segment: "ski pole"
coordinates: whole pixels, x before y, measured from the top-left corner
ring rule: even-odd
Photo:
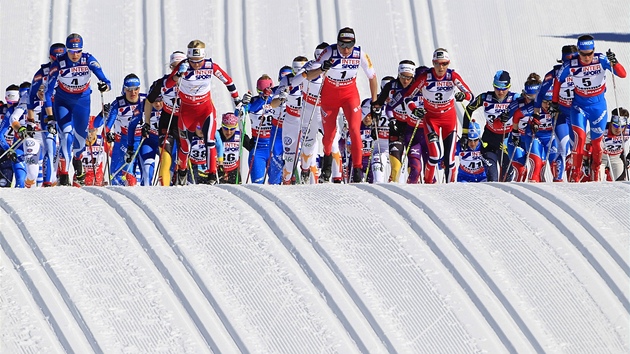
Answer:
[[[103,124],[103,128],[102,135],[104,139],[104,144],[109,144],[105,138],[105,130],[106,124],[108,117],[105,117],[105,110],[104,95],[102,91],[100,92],[101,104],[102,108],[101,113],[103,116],[104,123]],[[109,153],[106,152],[106,158],[105,163],[104,170],[106,170],[110,182],[113,178],[111,175],[110,164]]]
[[[406,148],[405,148],[401,163],[399,174],[397,179],[399,180],[402,172],[402,170],[406,161],[407,155],[410,148],[411,144],[414,139],[416,133],[421,119],[419,117],[416,121],[416,122],[409,141]]]
[[[173,118],[178,108],[179,99],[178,98],[178,94],[181,82],[181,80],[178,80],[176,87],[174,90],[175,96],[173,104],[172,111],[170,115],[164,140],[162,143],[160,154],[160,158],[157,165],[156,170],[154,177],[154,181],[152,181],[152,185],[155,186],[159,180],[161,164],[162,164],[162,155],[165,151],[166,144],[170,131]],[[175,139],[175,136],[172,137]],[[172,155],[172,149],[171,152]]]
[[[544,173],[546,167],[550,157],[551,147],[552,149],[554,138],[555,140],[555,129],[557,121],[557,118],[559,114],[557,111],[554,115],[554,118],[552,126],[552,133],[550,141],[547,148],[545,160],[543,162],[542,173]],[[553,175],[553,170],[552,173]]]
[[[239,151],[238,160],[239,166],[236,171],[236,177],[235,184],[239,185],[240,173],[240,164],[242,160],[243,152],[243,147],[246,125],[247,121],[246,120],[245,108],[243,106],[240,102],[237,112],[239,117],[241,117],[241,122],[242,122],[241,126],[239,146]]]
[[[369,174],[370,168],[372,164],[372,161],[375,148],[378,144],[379,143],[378,132],[378,124],[376,123],[377,119],[373,119],[372,124],[374,130],[375,128],[376,132],[376,141],[371,142],[373,143],[370,153],[367,166],[365,176],[364,174],[362,182],[366,182],[367,178]],[[379,149],[380,151],[380,146]]]
[[[251,155],[251,160],[249,164],[249,168],[248,173],[246,180],[246,184],[249,183],[250,178],[251,174],[251,170],[253,166],[254,161],[256,152],[260,137],[256,137],[256,142],[255,140],[254,148]],[[259,124],[258,126],[260,131],[261,125],[262,125],[265,118],[264,115],[264,111],[263,113],[259,119]]]
[[[318,108],[319,101],[320,101],[321,92],[323,85],[323,81],[319,88],[314,105],[313,109],[309,118],[306,131],[298,136],[298,144],[296,148],[296,153],[292,170],[292,173],[295,173],[297,166],[299,156],[301,152],[301,148],[300,143],[306,139],[310,132],[312,120],[315,112]],[[303,117],[301,114],[300,127],[301,131]],[[325,72],[322,76],[322,80],[326,74]],[[307,94],[308,96],[308,89]],[[310,80],[309,83],[310,86]]]
[[[611,65],[612,79],[613,85],[613,89],[615,100],[615,105],[619,114],[619,108],[617,95],[616,84],[614,69],[614,65]],[[627,119],[626,122],[622,127],[621,133],[622,139],[622,152],[624,156],[628,156],[626,154],[625,148],[625,144],[623,144],[623,139],[625,131],[627,127]],[[624,180],[628,182],[628,173],[626,173],[625,176]],[[609,48],[608,52],[611,52],[611,49]]]
[[[131,158],[130,162],[126,162],[116,171],[114,173],[110,178],[110,181],[127,166],[131,164],[135,159],[142,145],[145,140],[145,138],[142,138],[137,148]]]
[[[17,148],[23,143],[23,139],[17,139],[7,150],[0,155],[0,159],[1,159],[11,151],[15,151],[13,150]]]

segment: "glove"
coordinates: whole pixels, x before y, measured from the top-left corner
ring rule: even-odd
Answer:
[[[181,77],[185,71],[186,72],[189,68],[189,65],[187,61],[183,61],[185,62],[181,62],[179,66],[178,65],[177,75]]]
[[[110,132],[106,133],[106,139],[108,143],[113,143],[115,140],[115,134],[113,132]]]
[[[17,134],[18,138],[21,140],[25,139],[27,136],[27,128],[24,126],[22,126],[18,129]]]
[[[398,126],[395,119],[392,119],[389,123],[389,135],[392,136],[399,136],[400,131],[399,130]]]
[[[462,134],[462,136],[459,142],[460,144],[461,150],[464,151],[467,147],[469,139],[468,138],[468,134]]]
[[[248,91],[248,92],[244,94],[242,99],[241,102],[245,105],[249,104],[251,102],[252,96],[251,92]]]
[[[558,102],[553,102],[553,100],[550,104],[548,111],[549,113],[553,115],[558,113],[559,111],[559,106]]]
[[[102,114],[104,119],[108,119],[107,118],[109,115],[111,108],[111,104],[109,103],[103,105],[103,114]]]
[[[374,127],[372,127],[371,130],[370,135],[373,141],[377,141],[378,139],[377,129]]]
[[[508,112],[506,110],[499,115],[500,122],[505,123],[509,121],[510,117]]]
[[[279,100],[283,103],[286,102],[288,96],[288,92],[286,91],[281,91],[278,96]]]
[[[109,86],[104,82],[99,82],[97,85],[99,91],[101,92],[105,92],[109,90]]]
[[[612,65],[614,65],[618,63],[618,61],[616,58],[615,53],[613,53],[610,49],[606,52],[606,56],[611,64]]]
[[[144,138],[148,138],[150,133],[151,127],[149,123],[144,123],[142,127],[142,137]]]
[[[382,107],[378,105],[374,102],[371,102],[370,111],[370,113],[373,119],[378,119],[379,116],[380,118],[382,111]]]
[[[330,60],[324,61],[322,65],[321,64],[321,69],[325,72],[329,70],[333,65],[333,61],[332,59]]]
[[[456,101],[458,102],[462,102],[466,97],[466,95],[465,93],[460,91],[461,92],[456,92],[454,96]]]
[[[134,152],[134,146],[132,145],[133,146],[128,146],[125,155],[125,161],[130,164],[133,158]]]
[[[7,152],[6,157],[10,160],[15,163],[18,162],[18,158],[16,152],[12,150],[11,150]]]
[[[47,120],[47,129],[48,133],[52,135],[56,135],[57,133],[56,124],[56,120],[55,122],[54,117],[50,116],[49,116]],[[52,117],[53,119],[51,119]]]
[[[416,118],[421,119],[425,116],[426,111],[422,108],[415,108],[412,112],[412,113]]]
[[[521,145],[520,144],[520,136],[514,134],[514,132],[512,132],[511,135],[511,141],[514,147]]]
[[[233,98],[233,102],[235,107],[238,107],[240,103],[241,105],[242,101],[239,97],[235,97],[237,98]]]
[[[530,129],[532,130],[533,134],[535,134],[539,131],[540,121],[540,115],[536,113],[534,113],[531,118],[529,123],[530,125]]]

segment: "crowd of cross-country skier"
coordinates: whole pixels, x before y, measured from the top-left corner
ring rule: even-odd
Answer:
[[[580,36],[575,45],[564,45],[558,63],[542,76],[531,72],[521,88],[512,90],[512,79],[508,71],[498,70],[492,81],[492,90],[474,95],[462,76],[449,67],[451,54],[441,47],[433,52],[431,67],[417,66],[412,60],[400,60],[396,76],[378,80],[368,54],[357,44],[353,28],[340,29],[335,43],[316,45],[313,60],[299,55],[279,71],[276,83],[271,75],[264,74],[257,80],[256,89],[240,95],[229,74],[206,55],[204,42],[193,39],[184,50],[170,54],[170,72],[153,82],[147,93],[142,93],[140,78],[131,72],[123,79],[121,95],[109,104],[104,102],[103,93],[119,87],[113,86],[96,58],[83,50],[83,38],[75,33],[50,47],[50,61],[42,65],[31,81],[8,86],[0,106],[0,187],[28,188],[61,185],[160,185],[269,183],[274,184],[357,183],[405,183],[543,181],[550,175],[554,182],[615,181],[628,179],[628,161],[630,157],[627,108],[613,107],[610,111],[605,98],[607,71],[622,79],[627,73],[612,51],[595,52],[595,39],[589,35]],[[217,111],[210,94],[213,77],[224,83],[235,104],[229,111]],[[96,76],[102,109],[96,116],[90,115],[92,74]],[[361,101],[355,81],[360,69],[368,77],[370,97]],[[484,127],[470,117],[481,107],[485,118]],[[458,119],[456,105],[461,105],[464,115]]]

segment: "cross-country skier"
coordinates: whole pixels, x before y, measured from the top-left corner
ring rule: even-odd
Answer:
[[[486,180],[485,166],[490,164],[484,162],[484,157],[482,156],[481,131],[479,124],[473,118],[468,125],[466,138],[461,138],[457,147],[457,154],[459,158],[459,165],[457,177],[457,182],[485,182]]]
[[[595,43],[592,35],[583,35],[578,38],[577,44],[578,50],[578,57],[565,62],[558,79],[561,84],[571,77],[574,85],[574,96],[570,113],[570,119],[573,131],[572,160],[572,174],[570,181],[579,181],[582,162],[582,156],[586,139],[586,123],[589,122],[592,148],[591,177],[593,181],[599,181],[603,149],[602,139],[607,121],[607,106],[605,97],[606,87],[606,69],[621,78],[626,78],[626,70],[618,61],[615,54],[609,50],[605,55],[601,53],[595,53]],[[560,96],[561,85],[555,85],[553,99],[550,109],[552,114],[558,111]]]
[[[67,52],[59,57],[51,64],[46,92],[44,105],[47,116],[49,126],[56,126],[60,136],[61,153],[64,159],[59,169],[59,184],[64,185],[70,185],[67,162],[72,161],[75,177],[81,184],[85,173],[82,168],[81,156],[85,146],[85,140],[87,136],[90,116],[91,93],[90,82],[92,72],[101,81],[97,84],[99,92],[105,92],[111,90],[111,84],[103,72],[100,64],[95,57],[88,53],[83,51],[83,39],[79,34],[73,33],[66,38],[66,46]]]

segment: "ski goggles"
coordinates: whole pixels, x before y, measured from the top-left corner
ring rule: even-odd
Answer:
[[[434,66],[436,66],[447,67],[450,63],[450,61],[441,62],[435,61],[433,62]]]
[[[628,122],[628,118],[624,116],[612,116],[611,121],[611,125],[616,128],[620,128],[622,126],[626,126]]]
[[[594,55],[594,49],[593,51],[587,52],[580,51],[578,52],[579,56],[584,57],[589,57]]]
[[[338,41],[337,44],[338,47],[346,49],[353,48],[355,44],[355,41]]]

